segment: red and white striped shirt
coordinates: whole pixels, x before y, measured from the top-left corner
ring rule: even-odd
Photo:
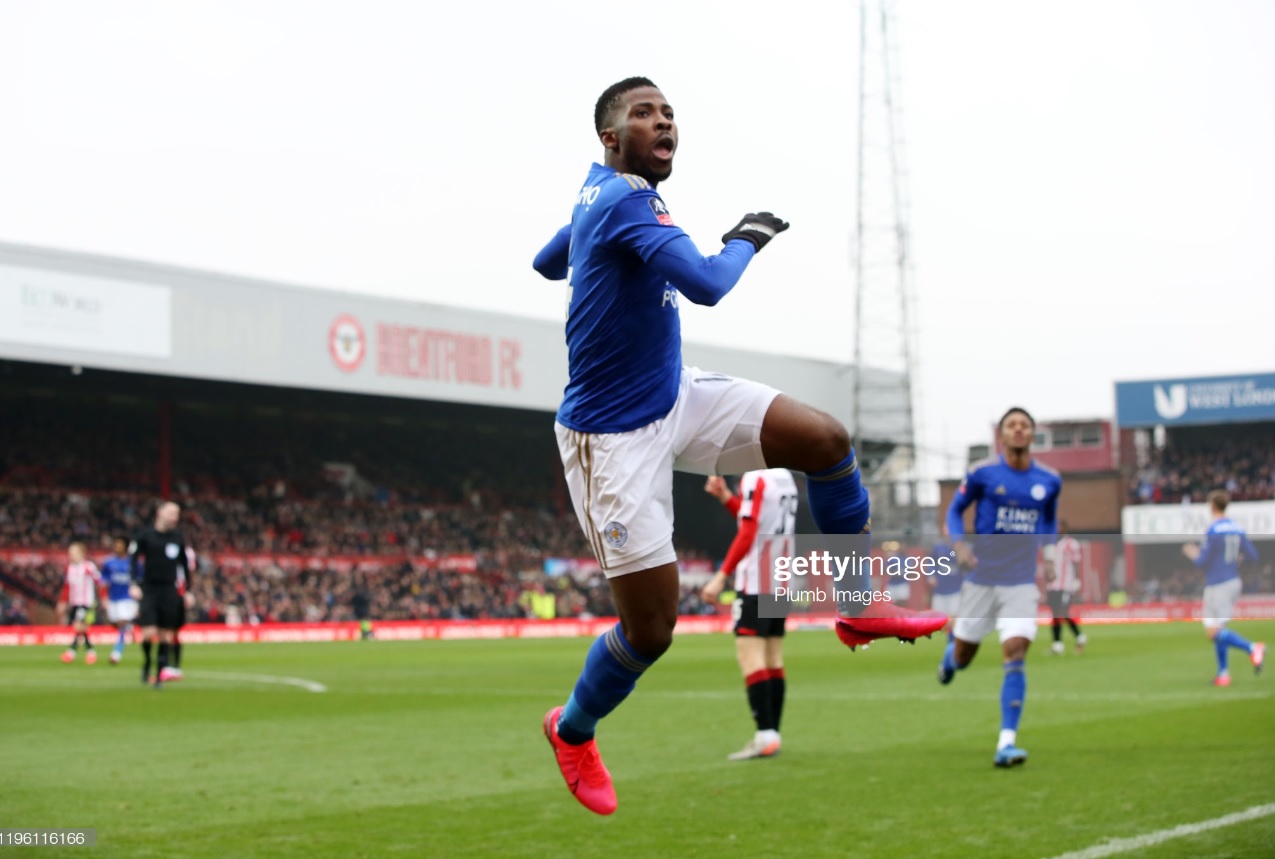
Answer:
[[[1082,560],[1082,550],[1080,542],[1073,536],[1065,535],[1056,542],[1054,566],[1055,578],[1046,585],[1049,590],[1073,593],[1080,589],[1080,567]]]
[[[82,562],[69,564],[66,569],[64,585],[61,600],[69,605],[91,607],[96,604],[96,592],[102,588],[102,578],[94,562],[86,560]]]
[[[740,479],[739,505],[736,513],[739,529],[722,567],[723,572],[735,575],[735,590],[740,593],[754,595],[771,592],[770,571],[774,557],[792,554],[799,492],[790,471],[776,468],[746,472]]]

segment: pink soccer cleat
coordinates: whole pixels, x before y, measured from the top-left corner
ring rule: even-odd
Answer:
[[[70,663],[74,661],[76,657],[76,654],[74,650],[68,649],[61,654],[60,659],[63,663]]]
[[[1216,687],[1229,687],[1233,683],[1229,674],[1221,674],[1216,676],[1212,682],[1212,685]]]
[[[544,733],[554,751],[559,768],[569,789],[579,802],[591,811],[600,815],[609,815],[617,809],[617,801],[610,775],[602,762],[594,740],[578,745],[569,744],[560,738],[557,731],[557,724],[563,708],[559,706],[552,709],[545,716],[543,727]]]
[[[162,682],[176,682],[183,679],[183,675],[181,670],[176,668],[166,667],[159,672],[159,680]]]
[[[860,645],[864,645],[881,638],[895,637],[902,641],[913,642],[916,638],[927,637],[940,630],[948,623],[949,617],[944,613],[930,610],[916,611],[901,608],[882,602],[874,602],[857,617],[839,617],[836,622],[836,634],[842,642],[853,650]]]
[[[1252,644],[1249,656],[1256,674],[1260,674],[1264,664],[1265,644],[1262,642],[1256,642]]]
[[[85,657],[85,663],[89,665],[95,664],[97,660],[97,656],[95,650],[87,650]]]

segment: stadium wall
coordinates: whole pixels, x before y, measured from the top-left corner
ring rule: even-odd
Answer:
[[[381,640],[451,640],[597,637],[616,625],[616,618],[583,619],[443,621],[383,621],[374,623],[374,635]],[[181,640],[187,644],[317,642],[352,641],[361,639],[361,629],[358,622],[278,623],[232,626],[217,624],[190,624],[181,630]],[[1198,621],[1204,608],[1200,600],[1168,603],[1151,603],[1114,607],[1098,604],[1073,605],[1072,615],[1087,624],[1156,623]],[[32,626],[28,627],[0,627],[0,646],[66,645],[69,626]],[[678,635],[728,633],[734,626],[730,614],[679,617],[676,630]],[[1275,597],[1242,598],[1237,605],[1235,620],[1268,619],[1275,614]],[[832,616],[789,617],[788,630],[830,629],[834,622]],[[89,633],[95,645],[110,646],[119,635],[112,626],[94,626]],[[1038,608],[1037,623],[1043,626],[1052,623],[1052,616],[1047,606]]]
[[[1184,504],[1130,505],[1122,510],[1122,533],[1127,544],[1144,543],[1182,543],[1184,537],[1199,539],[1211,525],[1212,517],[1208,503]],[[1225,513],[1255,540],[1275,534],[1275,501],[1231,502]]]

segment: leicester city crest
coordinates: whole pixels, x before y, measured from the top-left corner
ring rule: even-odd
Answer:
[[[604,526],[602,534],[607,544],[613,548],[618,549],[622,548],[626,545],[628,538],[628,532],[624,525],[616,521],[611,521]]]

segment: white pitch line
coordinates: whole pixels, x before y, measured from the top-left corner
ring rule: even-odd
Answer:
[[[1116,839],[1078,851],[1062,854],[1052,859],[1097,859],[1135,850],[1141,850],[1174,839],[1193,835],[1207,831],[1269,816],[1275,815],[1275,803],[1251,807],[1243,811],[1196,823],[1180,825],[1176,827],[1127,838]]]
[[[1206,690],[1159,693],[1033,693],[1028,700],[1037,703],[1209,703],[1228,703],[1238,701],[1263,700],[1275,697],[1275,691],[1236,691],[1232,689],[1221,695],[1211,688]],[[930,692],[874,692],[850,693],[789,692],[789,700],[832,702],[982,702],[989,700],[989,693],[938,691]],[[351,686],[342,690],[352,694],[407,694],[445,697],[460,696],[523,698],[539,698],[545,694],[543,689],[484,688],[470,687],[417,686],[406,684],[392,687],[372,686],[363,687]],[[644,690],[639,697],[688,700],[738,700],[741,692],[734,690]]]
[[[325,693],[329,689],[323,684],[302,678],[242,673],[200,671],[196,673],[192,672],[192,676],[197,679],[203,677],[236,681],[253,682],[293,686],[301,688],[313,693]]]

